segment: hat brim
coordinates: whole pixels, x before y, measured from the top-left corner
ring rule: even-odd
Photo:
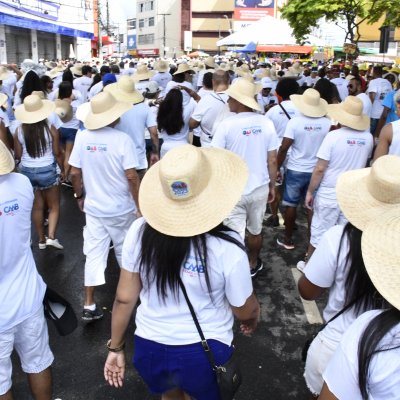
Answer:
[[[370,119],[367,115],[363,114],[360,116],[356,116],[349,113],[344,110],[343,106],[344,102],[340,104],[334,104],[328,105],[328,114],[333,120],[338,122],[342,125],[346,126],[359,131],[364,131],[370,128]]]
[[[299,111],[306,116],[316,118],[325,116],[327,113],[327,108],[328,104],[325,99],[320,98],[320,104],[317,106],[313,106],[305,103],[303,99],[303,95],[299,95],[295,94],[294,95],[290,95],[290,99]]]
[[[173,74],[173,75],[177,75],[182,74],[187,72],[191,72],[196,73],[196,72],[193,68],[189,68],[183,71],[179,71],[179,67],[178,70],[174,73]]]
[[[141,213],[149,224],[158,231],[167,235],[179,237],[190,237],[207,232],[218,225],[228,216],[241,197],[248,178],[248,171],[245,162],[237,155],[227,150],[211,148],[201,148],[204,158],[210,165],[211,173],[205,188],[196,196],[180,201],[173,200],[165,195],[159,178],[160,170],[160,161],[152,166],[145,175],[141,183],[139,193],[139,201]]]
[[[86,119],[91,109],[90,101],[82,104],[77,108],[75,116],[79,121],[84,122]]]
[[[244,96],[243,94],[237,93],[234,89],[233,91],[231,86],[226,91],[225,93],[230,97],[231,97],[240,103],[254,110],[261,111],[262,111],[260,106],[257,101],[253,98],[249,96]],[[258,85],[257,88],[259,89]]]
[[[5,175],[12,172],[15,168],[15,164],[14,159],[11,153],[8,149],[6,145],[0,140],[0,176]]]
[[[397,208],[381,215],[378,219],[368,225],[363,232],[362,239],[362,253],[365,266],[368,274],[375,287],[378,291],[391,305],[400,310],[400,266],[399,262],[400,258],[400,248],[399,244],[400,238],[400,214]]]
[[[130,93],[126,92],[123,91],[118,88],[118,83],[119,82],[107,85],[104,89],[104,91],[111,93],[117,100],[118,101],[123,102],[127,102],[132,104],[136,104],[144,101],[144,97],[143,96],[139,91],[135,89],[134,91]]]
[[[79,69],[72,67],[71,66],[70,71],[71,71],[73,75],[80,76],[82,76],[82,69]]]
[[[99,129],[107,126],[114,122],[126,112],[132,108],[132,104],[127,102],[116,102],[116,104],[105,112],[101,113],[93,113],[91,107],[83,122],[86,129],[93,130]]]
[[[16,107],[14,113],[15,111],[15,116],[18,121],[25,124],[32,124],[44,120],[50,116],[54,112],[55,108],[55,104],[48,100],[42,100],[43,105],[41,109],[33,112],[26,111],[24,105],[22,104]]]
[[[169,70],[169,66],[164,66],[166,67],[160,67],[154,68],[159,72],[167,72]]]
[[[138,82],[142,80],[147,80],[154,76],[154,71],[149,71],[149,72],[141,74],[134,74],[132,77],[132,79],[136,82]]]
[[[336,188],[337,201],[341,210],[345,216],[354,226],[363,231],[369,222],[376,219],[383,213],[392,209],[399,207],[399,204],[392,204],[379,201],[370,194],[368,187],[368,178],[371,172],[371,168],[364,168],[345,172],[338,177]]]

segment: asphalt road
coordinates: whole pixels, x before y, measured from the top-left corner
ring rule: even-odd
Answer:
[[[295,236],[296,248],[290,251],[280,248],[275,241],[279,228],[264,228],[264,243],[261,255],[264,262],[264,268],[253,282],[262,308],[262,317],[257,331],[251,338],[242,336],[236,327],[235,341],[243,372],[243,383],[235,400],[265,400],[310,399],[302,375],[304,366],[301,360],[301,349],[307,336],[318,328],[320,318],[318,309],[313,302],[304,306],[297,291],[295,279],[299,274],[294,267],[306,250],[305,216],[299,209],[298,228]],[[128,366],[124,387],[120,389],[111,388],[104,381],[102,372],[106,354],[105,344],[110,336],[111,310],[119,273],[119,268],[111,250],[107,272],[107,284],[99,288],[96,293],[98,303],[104,307],[104,318],[91,324],[85,324],[79,320],[79,325],[74,333],[66,337],[59,336],[53,326],[49,323],[50,344],[55,356],[53,367],[54,399],[70,400],[155,399],[160,397],[151,395],[132,365]],[[57,236],[65,248],[62,252],[54,249],[38,250],[36,234],[33,233],[33,250],[38,269],[48,285],[70,300],[80,320],[83,301],[83,274],[84,256],[82,252],[82,231],[85,216],[77,209],[71,190],[62,187],[62,209]],[[21,372],[17,357],[14,357],[13,387],[15,400],[31,400],[25,375]],[[131,358],[133,353],[132,342],[127,344],[126,357]],[[134,322],[129,327],[127,337],[133,338]]]

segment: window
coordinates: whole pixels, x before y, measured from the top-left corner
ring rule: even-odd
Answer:
[[[144,28],[144,19],[139,19],[139,28]]]
[[[138,44],[143,45],[153,44],[154,42],[154,34],[146,34],[144,35],[138,35]]]
[[[150,1],[150,10],[154,10],[154,1]]]
[[[136,19],[129,19],[131,20],[127,20],[127,29],[129,30],[136,29]]]
[[[138,8],[140,13],[141,11],[141,14],[144,10],[144,3],[139,3]]]
[[[148,26],[151,27],[149,26],[154,26],[154,17],[150,17],[148,20]]]

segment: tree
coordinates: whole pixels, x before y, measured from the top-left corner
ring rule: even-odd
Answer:
[[[306,36],[311,34],[313,28],[316,28],[320,19],[324,17],[328,21],[333,21],[344,20],[346,24],[346,36],[345,41],[357,44],[360,37],[359,30],[360,25],[364,22],[372,24],[380,20],[383,15],[385,19],[384,25],[400,26],[400,20],[399,5],[397,1],[389,0],[288,0],[287,4],[281,8],[282,17],[288,21],[298,42],[304,42]]]

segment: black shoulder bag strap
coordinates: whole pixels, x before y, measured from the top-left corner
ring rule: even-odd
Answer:
[[[179,285],[182,291],[190,311],[192,317],[195,324],[200,337],[202,346],[206,354],[211,367],[214,371],[218,371],[220,368],[224,368],[216,365],[214,357],[212,352],[204,335],[197,318],[193,307],[190,301],[188,296],[184,285],[180,277],[179,278]]]
[[[291,119],[290,115],[288,113],[284,107],[283,107],[281,103],[279,103],[280,108],[281,108],[289,120]]]
[[[322,326],[320,330],[324,329],[328,324],[337,318],[352,307],[358,300],[364,296],[364,294],[362,294],[354,299],[349,303],[340,311],[336,314],[327,322]]]

